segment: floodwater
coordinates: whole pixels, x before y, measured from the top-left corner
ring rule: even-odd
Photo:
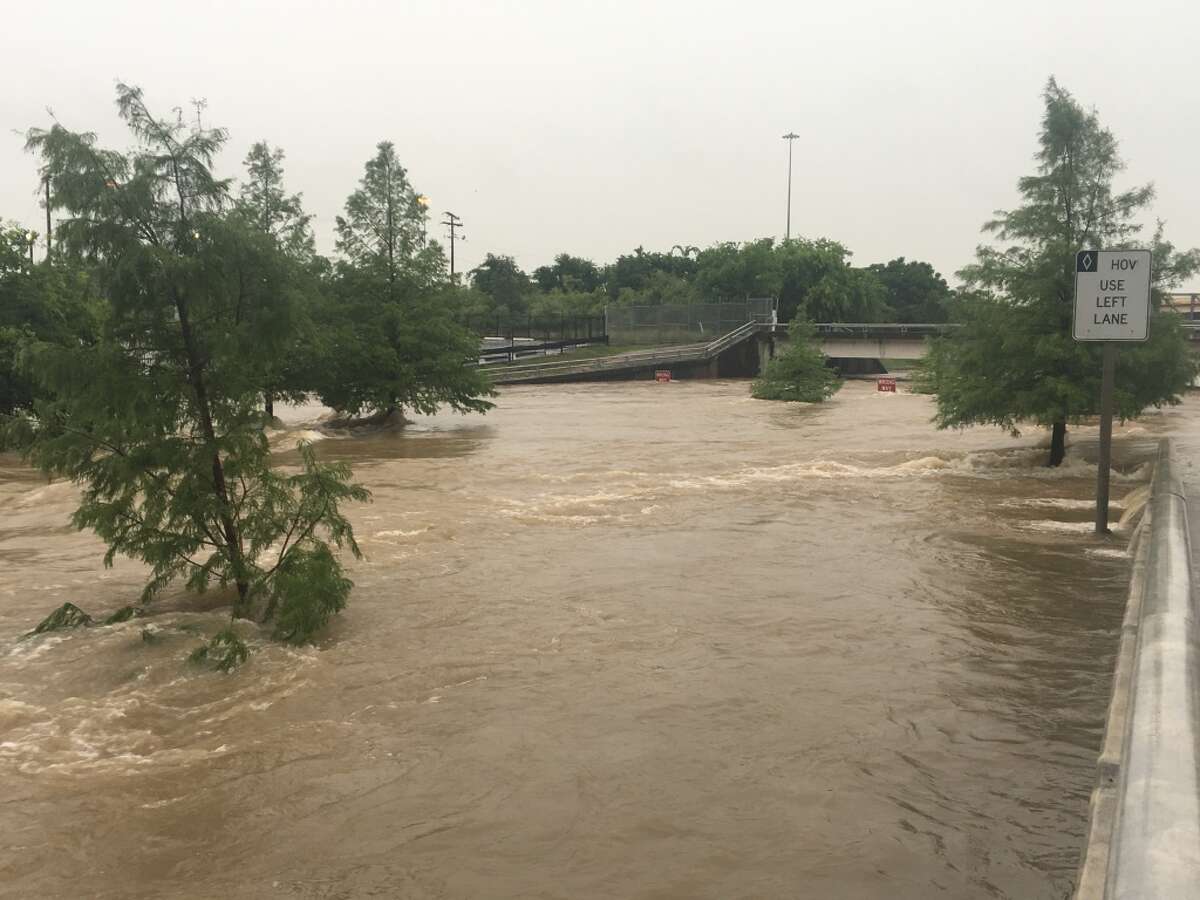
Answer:
[[[318,440],[321,454],[350,461],[375,502],[349,510],[367,559],[352,565],[352,604],[314,647],[292,649],[269,643],[247,622],[252,661],[229,676],[190,667],[184,656],[225,621],[227,598],[170,596],[145,620],[19,641],[18,637],[64,600],[102,616],[135,598],[145,573],[128,560],[103,570],[99,541],[68,526],[76,491],[0,456],[0,895],[7,897],[187,898],[1067,898],[1082,843],[1127,581],[1129,523],[1144,494],[1157,434],[1200,418],[1196,404],[1119,431],[1114,497],[1127,519],[1111,540],[1090,535],[1094,430],[1079,429],[1066,467],[1044,470],[1038,434],[1015,438],[995,429],[935,432],[928,399],[853,382],[828,405],[811,407],[750,401],[745,381],[510,387],[488,417],[430,417],[394,434],[320,439],[314,408],[289,410],[289,427],[271,437],[286,464],[297,437]]]

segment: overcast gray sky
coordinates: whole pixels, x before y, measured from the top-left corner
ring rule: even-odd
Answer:
[[[1051,73],[1100,115],[1121,141],[1128,184],[1153,179],[1159,192],[1154,211],[1178,246],[1200,245],[1200,1],[953,0],[782,2],[467,0],[459,2],[188,2],[124,0],[34,3],[5,0],[0,42],[6,82],[0,106],[0,216],[38,227],[34,162],[13,130],[47,123],[47,105],[70,128],[96,130],[108,143],[127,144],[112,103],[116,79],[139,85],[162,114],[194,97],[208,99],[208,119],[232,132],[221,170],[236,175],[249,144],[263,138],[285,149],[288,187],[303,192],[322,249],[331,250],[333,221],[379,139],[393,140],[416,188],[431,197],[433,211],[454,210],[466,223],[459,268],[474,266],[487,251],[512,255],[529,270],[564,250],[604,262],[640,244],[649,249],[784,235],[787,149],[781,134],[796,130],[792,233],[843,241],[860,265],[902,256],[928,260],[948,276],[969,260],[990,210],[1014,203],[1016,178],[1032,169],[1043,84]]]

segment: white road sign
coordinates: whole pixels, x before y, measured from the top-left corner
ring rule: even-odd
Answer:
[[[1084,250],[1077,253],[1073,337],[1078,341],[1143,341],[1147,340],[1150,303],[1151,260],[1149,250],[1122,250],[1118,251]]]

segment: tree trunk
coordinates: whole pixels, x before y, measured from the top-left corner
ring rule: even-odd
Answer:
[[[1065,457],[1065,452],[1066,422],[1053,422],[1052,429],[1050,455],[1047,464],[1048,467],[1056,467],[1060,465]]]
[[[188,378],[196,398],[196,403],[206,444],[211,448],[213,489],[219,501],[221,526],[238,593],[233,612],[234,617],[245,618],[248,613],[248,582],[240,533],[232,512],[223,466],[217,444],[203,372],[203,363],[191,327],[188,306],[178,290],[172,290],[188,363]]]
[[[268,390],[265,394],[265,411],[268,422],[274,418],[274,400],[273,393]]]

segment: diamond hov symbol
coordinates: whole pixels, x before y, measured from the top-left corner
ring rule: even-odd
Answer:
[[[1086,272],[1094,271],[1095,267],[1095,253],[1092,251],[1081,251],[1077,257],[1077,271]]]

